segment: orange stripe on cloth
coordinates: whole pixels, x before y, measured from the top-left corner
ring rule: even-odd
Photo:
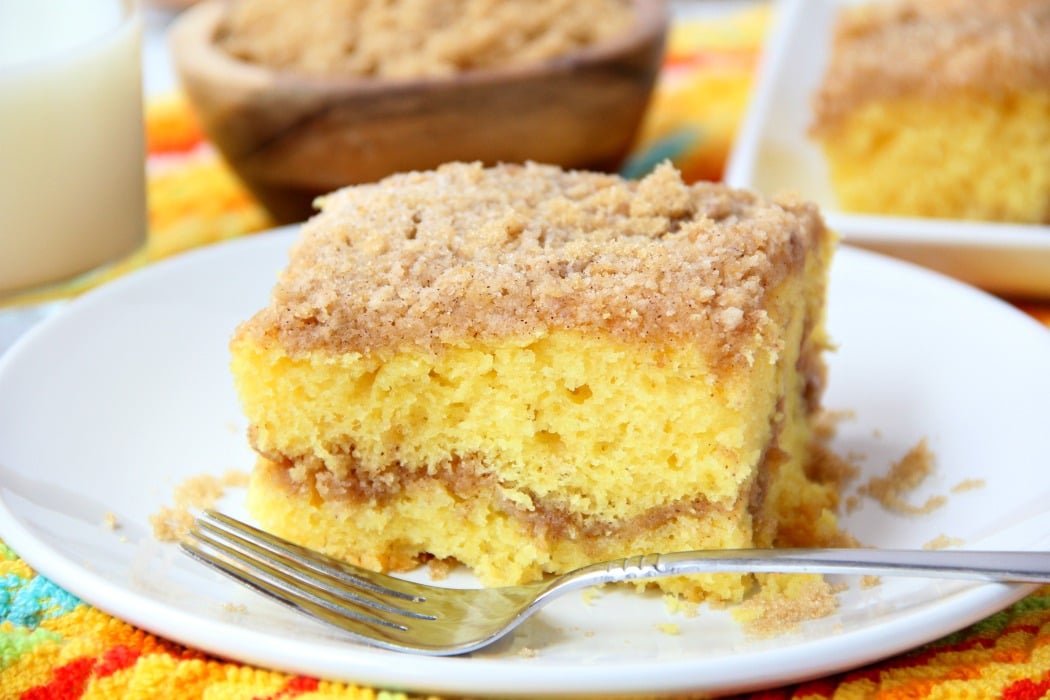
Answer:
[[[185,98],[181,93],[174,93],[153,98],[147,103],[145,112],[146,126],[146,148],[149,155],[181,153],[189,152],[202,143],[204,136],[198,120],[189,108]]]

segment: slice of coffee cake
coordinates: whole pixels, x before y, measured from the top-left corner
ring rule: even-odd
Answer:
[[[383,570],[401,570],[429,557],[462,561],[487,585],[515,583],[628,554],[703,548],[733,548],[814,542],[834,526],[835,492],[806,477],[811,417],[818,407],[824,377],[824,294],[833,240],[813,205],[784,200],[771,201],[713,184],[685,185],[669,164],[640,181],[532,164],[486,168],[475,164],[449,164],[434,171],[396,175],[376,184],[348,188],[324,197],[321,213],[305,224],[268,306],[240,327],[232,343],[234,378],[260,458],[249,493],[250,511],[265,528],[308,546]],[[748,576],[715,575],[663,580],[659,586],[692,599],[739,600],[748,585]]]

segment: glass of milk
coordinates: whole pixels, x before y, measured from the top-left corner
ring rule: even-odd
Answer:
[[[134,0],[0,0],[0,305],[27,292],[38,291],[96,271],[131,254],[145,242],[146,229],[145,148],[142,93],[141,17]]]

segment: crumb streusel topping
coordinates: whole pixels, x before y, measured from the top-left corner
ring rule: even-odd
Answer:
[[[410,345],[427,350],[484,339],[533,336],[554,329],[580,329],[658,345],[685,338],[731,358],[766,332],[771,324],[764,308],[766,294],[803,263],[807,252],[827,234],[814,205],[785,198],[774,201],[712,183],[684,184],[677,170],[666,163],[642,181],[534,164],[488,167],[455,162],[431,171],[394,175],[378,183],[345,188],[323,198],[322,211],[305,225],[271,297],[271,304],[238,330],[262,343],[278,342],[292,354],[323,348],[335,352],[396,351]]]
[[[1027,89],[1046,89],[1050,84],[1050,2],[1044,0],[898,0],[884,3],[872,2],[844,9],[837,20],[827,74],[815,100],[815,130],[829,128],[855,108],[870,101],[907,95],[936,96],[959,91],[996,95]]]
[[[397,78],[449,75],[464,71],[537,62],[605,41],[627,31],[635,16],[629,0],[359,0],[233,0],[218,36],[219,45],[232,55],[252,63],[319,76],[347,76]]]

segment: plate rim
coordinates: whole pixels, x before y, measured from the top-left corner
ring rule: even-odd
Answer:
[[[762,656],[798,660],[794,671],[752,668],[750,655],[748,681],[719,675],[697,678],[695,658],[608,665],[581,666],[564,661],[533,666],[528,691],[521,689],[521,677],[507,671],[522,669],[523,659],[412,656],[355,645],[349,655],[359,657],[352,676],[324,673],[325,677],[352,683],[425,692],[512,695],[662,692],[688,691],[735,692],[797,682],[868,663],[908,650],[977,621],[1013,603],[1038,587],[1024,584],[987,584],[968,586],[917,613],[851,632],[851,636],[877,635],[882,643],[863,654],[851,656],[846,666],[832,660],[833,653],[820,665],[800,663],[806,658],[841,645],[844,638],[831,635],[793,645]],[[0,536],[30,567],[93,606],[117,618],[188,647],[245,663],[292,673],[303,673],[302,666],[284,662],[288,654],[273,648],[272,638],[232,623],[184,612],[132,590],[128,590],[73,562],[34,534],[8,507],[8,489],[0,483]],[[85,306],[100,303],[177,266],[192,266],[199,257],[235,255],[240,246],[272,246],[284,252],[292,241],[298,224],[187,252],[128,275],[83,295],[29,332],[0,357],[0,380],[22,352],[29,352],[38,334]],[[840,247],[839,255],[909,268],[909,273],[930,276],[1025,316],[1006,303],[958,281],[911,264],[845,245]],[[920,634],[901,634],[901,629],[914,627],[916,619],[926,622]],[[238,638],[246,650],[231,654],[228,638]],[[445,669],[461,669],[465,661],[473,666],[468,674],[456,674]],[[189,632],[189,627],[206,630],[211,640]],[[316,648],[317,641],[295,641],[296,646]],[[723,658],[730,670],[742,662]]]
[[[293,674],[314,675],[339,682],[417,692],[507,697],[571,696],[598,693],[611,697],[648,692],[676,692],[739,693],[796,683],[851,669],[914,649],[990,616],[1038,589],[1036,584],[976,584],[958,590],[914,615],[898,615],[888,622],[874,624],[845,636],[876,636],[881,641],[866,653],[853,655],[848,666],[836,661],[833,653],[845,638],[828,635],[762,654],[775,657],[776,668],[755,668],[749,654],[721,656],[722,672],[701,679],[696,676],[696,657],[660,662],[642,661],[581,667],[567,660],[527,668],[529,687],[522,689],[522,668],[528,666],[528,659],[415,656],[348,643],[353,648],[338,651],[332,643],[286,639],[274,646],[275,637],[202,614],[196,615],[170,607],[137,592],[125,590],[96,573],[78,566],[39,540],[12,515],[0,487],[0,533],[5,543],[39,574],[106,614],[163,638],[232,662]],[[315,667],[308,670],[293,660],[308,652],[315,657]],[[36,542],[34,562],[21,555],[19,545]],[[915,626],[917,620],[924,623],[921,634],[901,634]],[[465,673],[457,673],[465,663],[472,667]],[[301,650],[291,654],[289,647]]]

